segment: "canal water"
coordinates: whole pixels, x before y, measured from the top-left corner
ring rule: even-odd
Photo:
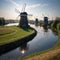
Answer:
[[[35,38],[28,42],[23,44],[19,47],[4,54],[0,56],[0,60],[7,60],[17,58],[22,57],[35,53],[40,52],[44,50],[48,49],[54,46],[54,45],[57,41],[58,38],[57,35],[54,34],[51,29],[43,29],[43,27],[38,26],[38,27],[34,25],[29,25],[32,27],[37,31],[37,36],[36,34]]]

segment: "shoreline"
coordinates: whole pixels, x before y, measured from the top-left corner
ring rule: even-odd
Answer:
[[[13,42],[0,46],[0,55],[1,55],[12,50],[13,49],[14,49],[20,46],[20,45],[32,40],[35,36],[36,36],[37,32],[34,28],[31,27],[29,27],[35,31],[31,34],[25,37]]]

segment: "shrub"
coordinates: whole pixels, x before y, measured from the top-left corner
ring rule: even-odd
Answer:
[[[5,25],[5,19],[2,17],[0,17],[0,25]]]

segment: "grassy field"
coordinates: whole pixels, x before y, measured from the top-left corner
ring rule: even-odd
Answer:
[[[8,26],[10,27],[6,26],[0,26],[0,46],[8,43],[13,42],[17,40],[27,36],[33,33],[35,31],[31,29],[28,29],[28,31],[25,30],[16,26]]]
[[[58,36],[58,40],[56,44],[51,48],[47,50],[42,51],[34,54],[32,54],[28,56],[17,59],[20,60],[60,60],[60,22],[58,25],[57,23],[57,28],[54,30],[57,32]],[[53,28],[52,26],[51,28]]]
[[[0,37],[14,32],[16,31],[10,28],[4,27],[5,28],[1,27],[0,28]]]

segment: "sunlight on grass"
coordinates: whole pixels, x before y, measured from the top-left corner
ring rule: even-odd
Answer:
[[[0,25],[0,45],[1,45],[15,41],[22,38],[27,36],[33,33],[35,31],[31,29],[28,29],[28,31],[23,30],[23,29],[16,26],[5,27],[1,27]],[[9,28],[9,29],[8,30],[8,28]],[[2,29],[3,29],[3,30],[2,31]],[[7,30],[6,31],[6,29],[7,29]],[[1,37],[1,35],[2,35],[2,36]],[[3,35],[4,35],[4,36],[3,37]]]

